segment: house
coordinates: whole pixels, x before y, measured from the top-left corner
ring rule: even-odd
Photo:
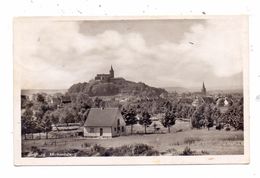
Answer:
[[[231,106],[233,104],[233,100],[231,98],[223,97],[219,97],[216,101],[216,105],[219,106]]]
[[[117,108],[91,108],[84,124],[84,136],[90,138],[110,138],[118,136],[123,135],[126,133],[126,124],[121,114],[121,111]]]
[[[203,101],[207,104],[215,104],[214,98],[211,96],[202,96]]]
[[[61,100],[63,104],[67,104],[72,102],[70,96],[64,95],[66,96],[62,96]]]
[[[192,106],[197,107],[198,107],[203,104],[205,103],[205,102],[202,97],[197,97],[197,95],[192,103]]]

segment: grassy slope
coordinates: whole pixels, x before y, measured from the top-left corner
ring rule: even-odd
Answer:
[[[106,147],[118,147],[124,145],[139,143],[142,143],[150,145],[160,152],[165,152],[170,149],[174,150],[177,154],[181,153],[185,149],[186,145],[190,147],[192,151],[196,151],[199,152],[203,151],[213,155],[243,154],[243,131],[220,131],[213,129],[209,131],[206,129],[197,130],[197,129],[189,130],[189,124],[185,122],[177,122],[175,126],[171,129],[172,133],[160,134],[149,134],[145,135],[137,134],[125,136],[118,137],[111,139],[97,139],[75,138],[58,139],[55,146],[55,139],[43,140],[29,140],[23,141],[23,151],[28,151],[33,146],[37,146],[38,148],[45,149],[52,151],[55,151],[63,149],[85,149],[81,146],[85,143],[96,144]],[[142,126],[134,126],[135,131],[143,131]],[[152,132],[153,128],[152,127],[147,130]],[[182,129],[182,132],[177,132],[175,131]]]

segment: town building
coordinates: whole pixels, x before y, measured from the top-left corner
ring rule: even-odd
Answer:
[[[84,124],[84,136],[90,138],[110,138],[118,136],[123,135],[126,133],[126,124],[122,116],[121,111],[117,108],[91,108]]]
[[[192,103],[192,106],[197,107],[203,104],[215,104],[214,98],[212,96],[208,96],[207,93],[206,88],[204,83],[203,81],[201,92],[199,92],[193,93],[196,95],[195,98]]]
[[[205,96],[206,96],[207,92],[206,94],[206,88],[204,83],[203,81],[203,85],[201,90],[201,94]]]
[[[97,74],[95,78],[96,81],[104,81],[108,82],[112,80],[113,78],[114,80],[114,71],[112,65],[111,66],[111,70],[110,68],[109,74]]]

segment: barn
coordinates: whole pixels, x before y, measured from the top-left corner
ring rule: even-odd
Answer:
[[[117,108],[91,108],[84,124],[84,136],[90,138],[110,138],[118,136],[123,135],[126,133],[126,125],[124,120],[121,114],[121,111]]]

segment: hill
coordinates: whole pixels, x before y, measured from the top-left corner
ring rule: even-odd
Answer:
[[[22,95],[26,95],[28,96],[39,93],[45,93],[51,95],[53,95],[57,93],[65,94],[67,91],[67,89],[22,89],[21,92]]]
[[[165,91],[172,92],[183,93],[187,92],[191,92],[194,90],[182,87],[165,87],[163,88],[167,90]]]
[[[68,89],[68,93],[78,93],[82,92],[87,94],[90,96],[111,96],[121,94],[121,95],[142,96],[152,97],[155,96],[159,96],[163,93],[167,93],[166,89],[157,88],[149,86],[144,83],[140,82],[136,83],[137,82],[128,81],[122,78],[115,78],[109,82],[92,80],[91,81],[82,83],[78,83],[73,85]]]

